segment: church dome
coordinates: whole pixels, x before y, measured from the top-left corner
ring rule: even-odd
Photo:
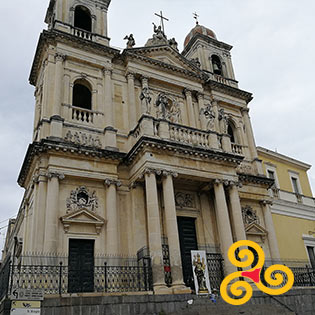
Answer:
[[[214,32],[208,28],[205,27],[201,25],[197,24],[190,32],[186,37],[184,43],[184,47],[186,47],[190,41],[196,34],[201,34],[210,37],[214,39],[218,39],[217,38]]]

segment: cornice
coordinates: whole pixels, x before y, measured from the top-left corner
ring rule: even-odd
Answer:
[[[199,148],[189,145],[181,143],[174,142],[170,140],[165,140],[144,136],[142,136],[129,152],[124,159],[124,163],[127,165],[131,164],[138,154],[144,150],[145,148],[149,148],[153,150],[160,150],[166,152],[172,152],[172,154],[179,154],[185,156],[194,157],[198,157],[203,159],[215,161],[219,162],[223,162],[237,166],[242,162],[243,158],[242,156],[236,155],[229,153],[211,149]]]
[[[221,92],[244,100],[248,103],[247,104],[251,102],[253,100],[253,96],[252,93],[232,87],[216,81],[209,79],[206,84],[210,86],[211,89],[216,91]]]
[[[239,179],[241,183],[251,183],[261,185],[266,187],[267,188],[271,188],[274,184],[274,180],[261,175],[256,175],[244,174],[238,173]]]
[[[120,54],[120,51],[110,47],[88,40],[86,40],[71,34],[56,30],[50,30],[48,31],[44,30],[41,34],[38,43],[30,74],[29,81],[31,85],[36,85],[36,81],[40,66],[43,52],[45,45],[49,44],[56,45],[57,42],[60,42],[73,45],[86,51],[96,52],[105,56],[112,57],[112,58]]]
[[[217,40],[208,36],[198,33],[193,36],[193,37],[189,42],[182,52],[183,55],[187,54],[195,42],[199,39],[200,39],[208,43],[223,49],[230,51],[232,50],[233,46]]]
[[[56,140],[44,139],[39,142],[34,142],[29,145],[18,179],[18,184],[22,187],[24,187],[26,179],[32,163],[35,157],[40,154],[51,152],[60,152],[67,153],[84,156],[85,158],[92,157],[97,157],[101,159],[108,160],[108,159],[115,160],[121,162],[126,155],[126,153],[110,150],[81,146],[61,140]]]
[[[152,65],[157,66],[161,68],[169,70],[178,74],[179,73],[186,76],[196,78],[202,81],[206,81],[208,80],[208,76],[203,72],[190,63],[188,60],[183,61],[182,57],[180,58],[182,62],[183,62],[192,69],[191,71],[186,69],[181,68],[171,64],[145,56],[136,53],[136,51],[132,49],[128,49],[130,50],[125,50],[122,55],[122,57],[126,60],[129,58],[136,59]],[[148,49],[154,50],[152,49],[157,50],[158,47],[149,47],[146,51],[146,52],[151,50]],[[165,50],[165,46],[163,46],[159,48],[162,50]],[[170,50],[173,48],[167,48]]]

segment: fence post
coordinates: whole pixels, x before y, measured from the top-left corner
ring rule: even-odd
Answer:
[[[140,270],[140,266],[139,265],[137,266],[138,272],[137,274],[138,278],[138,287],[140,293],[141,291],[141,279]]]
[[[307,271],[310,281],[310,286],[313,286],[312,276],[310,271],[308,265],[306,265]]]
[[[59,268],[59,295],[63,294],[62,293],[62,267],[63,263],[61,262],[60,261]]]
[[[149,291],[148,288],[148,281],[147,268],[146,261],[144,258],[143,260],[144,275],[144,279],[145,291]]]
[[[104,265],[104,279],[105,291],[106,293],[108,288],[107,277],[107,262],[105,262]]]

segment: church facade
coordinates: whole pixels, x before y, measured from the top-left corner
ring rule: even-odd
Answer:
[[[183,51],[179,52],[176,39],[168,39],[162,26],[154,26],[154,34],[143,47],[136,47],[132,34],[127,37],[127,48],[122,51],[112,48],[108,37],[107,16],[110,0],[51,0],[45,20],[49,27],[40,36],[30,76],[30,82],[35,88],[35,110],[33,140],[28,149],[18,180],[25,193],[17,218],[10,226],[4,251],[4,260],[13,255],[15,264],[44,264],[56,257],[56,266],[61,256],[82,283],[83,266],[96,267],[96,257],[111,258],[116,264],[119,259],[137,256],[145,252],[151,261],[153,290],[156,294],[187,293],[191,274],[190,250],[204,250],[210,255],[223,255],[225,274],[236,271],[227,258],[227,251],[234,241],[248,239],[255,241],[261,245],[269,259],[277,261],[280,257],[270,207],[271,199],[268,192],[274,181],[264,175],[261,162],[258,157],[247,104],[252,100],[252,94],[239,89],[231,58],[232,46],[218,40],[214,32],[198,23],[186,37]],[[170,274],[171,280],[166,282],[166,273]]]

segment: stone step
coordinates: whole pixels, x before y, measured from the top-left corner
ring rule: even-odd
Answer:
[[[249,305],[239,306],[216,304],[211,305],[192,305],[186,308],[179,311],[168,313],[162,312],[159,314],[164,315],[213,315],[241,315],[239,314],[246,315],[295,315],[295,313],[290,311],[285,308],[280,306],[270,305]]]

